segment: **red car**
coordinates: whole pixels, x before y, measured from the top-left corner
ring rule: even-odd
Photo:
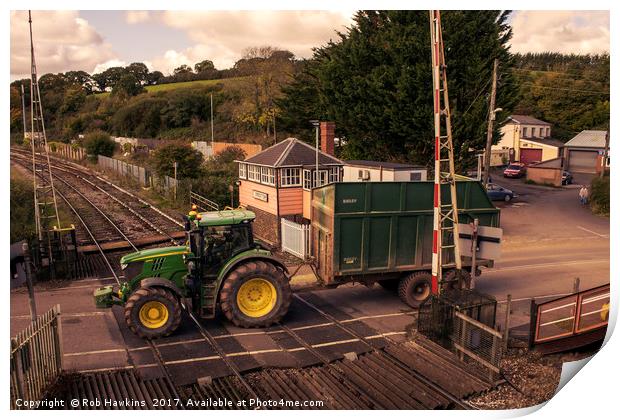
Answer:
[[[505,169],[503,173],[504,177],[516,178],[520,178],[526,174],[526,168],[525,164],[517,162],[513,162],[515,163],[512,163]]]

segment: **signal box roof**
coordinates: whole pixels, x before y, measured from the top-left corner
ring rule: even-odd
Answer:
[[[232,225],[251,222],[256,218],[255,213],[251,211],[242,209],[234,209],[232,210],[227,210],[204,212],[200,212],[201,219],[197,221],[197,226],[202,227],[221,226]]]

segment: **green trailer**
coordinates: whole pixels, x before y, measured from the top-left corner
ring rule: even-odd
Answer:
[[[325,285],[332,286],[349,282],[359,282],[369,285],[378,283],[387,288],[398,289],[401,299],[413,306],[427,298],[430,293],[432,254],[433,208],[433,182],[347,182],[330,184],[312,191],[312,252],[318,274]],[[478,219],[480,226],[500,227],[500,211],[492,204],[480,182],[467,179],[457,181],[457,190],[460,225]],[[470,281],[471,257],[462,257],[463,271],[447,270],[442,283],[446,288],[467,287]],[[455,268],[453,252],[445,252],[444,262]],[[476,260],[476,266],[493,266],[493,260]],[[441,195],[449,200],[450,194],[447,185]]]

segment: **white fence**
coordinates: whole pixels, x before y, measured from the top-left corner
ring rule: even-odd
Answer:
[[[281,219],[282,250],[290,253],[300,258],[304,259],[310,254],[310,225],[301,225],[285,219]]]

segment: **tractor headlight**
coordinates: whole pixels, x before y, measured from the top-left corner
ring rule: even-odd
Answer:
[[[192,272],[195,268],[195,262],[193,261],[189,261],[187,264],[187,268],[189,272]]]
[[[121,264],[121,269],[124,270],[128,267],[128,264]]]

